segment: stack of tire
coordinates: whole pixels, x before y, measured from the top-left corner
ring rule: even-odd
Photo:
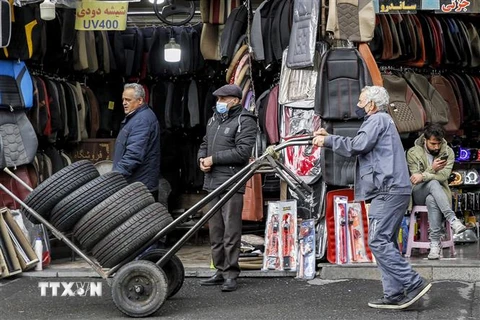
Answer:
[[[101,175],[90,161],[78,161],[64,168],[43,182],[31,192],[24,202],[59,230],[64,233],[72,232],[77,242],[85,252],[91,252],[103,268],[111,268],[124,260],[139,250],[161,230],[173,221],[165,206],[156,202],[144,184],[137,182],[129,185],[120,173],[110,172]],[[27,218],[34,223],[40,223],[25,209],[21,209]]]

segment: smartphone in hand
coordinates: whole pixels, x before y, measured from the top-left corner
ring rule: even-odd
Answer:
[[[443,161],[447,160],[448,158],[448,154],[444,154],[442,155],[441,155],[439,159]]]

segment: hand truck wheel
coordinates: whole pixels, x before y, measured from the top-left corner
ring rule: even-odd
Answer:
[[[115,304],[118,309],[125,314],[131,317],[145,317],[150,315],[159,310],[166,300],[168,283],[165,274],[162,269],[155,264],[149,261],[133,261],[120,268],[118,272],[114,275],[112,285],[112,297]]]
[[[179,258],[175,254],[171,258],[162,268],[168,280],[167,299],[172,297],[180,290],[183,285],[185,277],[185,272],[183,264]],[[167,249],[154,249],[146,252],[139,256],[137,260],[146,260],[155,263],[161,259],[167,252]]]

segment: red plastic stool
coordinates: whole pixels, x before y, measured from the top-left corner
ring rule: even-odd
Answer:
[[[421,253],[425,253],[430,246],[430,241],[428,238],[428,211],[426,206],[419,206],[417,205],[412,208],[410,216],[409,231],[408,241],[406,250],[405,257],[410,257],[411,255],[412,248],[419,248]],[[450,248],[450,256],[454,256],[456,255],[453,238],[453,231],[451,228],[450,223],[446,220],[446,232],[448,235],[448,240],[441,241],[442,248]],[[421,236],[419,240],[414,240],[415,230],[416,214],[419,214],[420,219],[420,223],[419,227]]]

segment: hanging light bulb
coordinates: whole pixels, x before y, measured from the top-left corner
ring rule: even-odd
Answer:
[[[48,0],[46,0],[40,4],[40,16],[42,20],[51,20],[55,19],[55,2]]]
[[[157,0],[157,2],[159,5],[165,2],[165,0]],[[149,2],[153,4],[155,1],[156,0],[149,0]]]
[[[164,51],[165,61],[170,62],[179,62],[181,59],[181,49],[180,45],[176,43],[175,38],[171,37],[169,43],[165,44],[164,49]]]

